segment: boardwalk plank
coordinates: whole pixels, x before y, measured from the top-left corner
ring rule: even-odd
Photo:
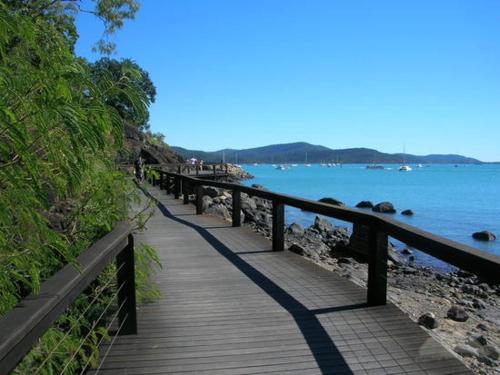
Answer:
[[[230,224],[214,217],[194,214],[194,208],[152,187],[151,192],[160,203],[145,232],[138,235],[136,241],[148,243],[158,248],[164,268],[156,278],[163,294],[161,301],[138,307],[138,335],[118,337],[112,346],[104,345],[101,351],[107,355],[98,373],[107,374],[307,374],[448,374],[470,373],[460,362],[393,305],[370,307],[366,305],[366,290],[290,252],[271,252],[271,242],[246,227],[233,228]]]

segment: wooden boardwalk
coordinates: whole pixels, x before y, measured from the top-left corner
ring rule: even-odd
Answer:
[[[151,192],[161,203],[146,232],[137,236],[137,241],[144,241],[156,247],[161,254],[163,269],[156,277],[163,294],[161,301],[140,307],[138,313],[138,335],[118,336],[112,347],[104,346],[101,351],[106,357],[98,373],[107,374],[365,374],[464,374],[470,373],[459,361],[393,305],[366,307],[366,290],[289,252],[271,252],[271,242],[243,227],[234,229],[229,223],[207,215],[195,215],[194,208],[152,187]]]

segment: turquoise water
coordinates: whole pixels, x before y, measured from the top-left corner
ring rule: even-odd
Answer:
[[[391,201],[399,212],[392,216],[398,220],[477,248],[500,255],[500,170],[500,165],[432,165],[428,167],[418,168],[412,166],[413,170],[409,172],[398,172],[398,165],[385,165],[386,170],[367,170],[364,164],[330,168],[314,165],[307,167],[300,165],[284,171],[278,170],[270,165],[243,165],[244,169],[256,177],[244,183],[248,185],[255,183],[263,185],[274,191],[317,200],[323,197],[333,197],[342,201],[352,207],[362,200],[370,200],[375,203],[383,201]],[[287,224],[295,222],[310,226],[316,215],[293,208],[287,208]],[[470,234],[480,230],[490,230],[499,236],[496,241],[486,243],[474,240]],[[416,253],[418,262],[438,266],[442,266],[429,257]],[[400,214],[403,209],[412,209],[415,213],[413,217],[407,217]],[[343,225],[348,224],[333,220],[334,224]]]

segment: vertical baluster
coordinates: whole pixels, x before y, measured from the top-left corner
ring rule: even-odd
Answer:
[[[285,219],[284,208],[284,204],[276,200],[273,200],[272,209],[272,247],[273,251],[284,251],[284,227]]]
[[[241,216],[240,212],[241,208],[241,194],[240,190],[236,189],[235,188],[232,192],[232,226],[235,227],[239,227],[241,224]]]
[[[367,299],[369,306],[386,305],[387,291],[387,271],[388,249],[388,237],[385,233],[379,232],[375,226],[369,226],[368,243],[368,266]]]
[[[118,306],[124,305],[118,313],[119,323],[122,327],[120,334],[124,335],[137,334],[136,301],[135,278],[134,245],[134,239],[132,233],[128,237],[128,245],[116,256],[116,265],[118,270],[117,275],[117,281],[118,287],[122,286],[118,293]]]

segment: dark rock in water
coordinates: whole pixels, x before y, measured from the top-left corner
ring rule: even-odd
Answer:
[[[418,324],[423,326],[429,329],[434,329],[438,327],[439,325],[438,321],[436,319],[435,315],[431,312],[427,312],[420,316],[418,320]]]
[[[356,206],[358,208],[373,208],[373,203],[370,201],[363,201],[359,202]]]
[[[376,204],[372,209],[372,211],[380,213],[387,213],[391,214],[396,213],[396,211],[392,203],[388,202],[383,202]]]
[[[342,202],[334,198],[329,197],[326,197],[319,199],[319,202],[328,204],[336,206],[344,206],[346,205]]]
[[[406,216],[410,216],[414,215],[414,213],[411,209],[407,209],[403,211],[402,210],[401,214]]]
[[[305,250],[303,247],[295,243],[294,243],[287,249],[292,252],[293,252],[302,256],[305,255],[306,251]]]
[[[410,250],[411,249],[406,248],[404,248],[401,252],[401,254],[406,255],[410,255],[414,253]]]
[[[484,241],[492,241],[496,240],[496,236],[494,233],[485,230],[485,231],[476,232],[472,234],[472,237],[477,240]]]
[[[206,186],[203,190],[203,194],[209,196],[210,198],[214,198],[220,195],[221,195],[219,189],[210,186]]]
[[[292,223],[287,229],[287,232],[291,234],[296,236],[300,236],[304,235],[304,229],[300,224],[296,223]]]
[[[319,231],[321,233],[325,233],[333,231],[333,225],[327,220],[318,216],[316,216],[315,220],[314,225],[313,227]]]
[[[461,306],[453,305],[447,312],[447,317],[452,320],[460,322],[464,322],[468,320],[469,317],[467,313],[464,308],[460,307]]]

